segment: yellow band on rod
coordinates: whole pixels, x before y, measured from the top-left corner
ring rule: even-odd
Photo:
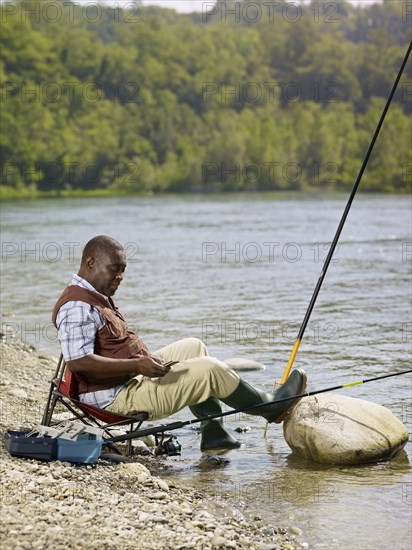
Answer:
[[[299,348],[301,341],[300,339],[297,339],[292,350],[290,357],[287,364],[281,380],[281,384],[285,383],[288,377],[293,364],[294,360]]]
[[[365,383],[362,380],[360,381],[353,382],[351,383],[344,384],[343,383],[342,388],[346,388],[347,387],[359,385]]]

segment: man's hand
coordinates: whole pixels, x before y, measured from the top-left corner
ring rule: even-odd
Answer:
[[[113,387],[124,383],[139,374],[152,378],[159,377],[164,377],[170,370],[170,365],[165,365],[160,358],[152,356],[144,356],[128,359],[118,359],[108,358],[94,354],[67,363],[70,371],[85,376],[90,384],[108,384],[112,383]]]
[[[153,378],[158,377],[163,377],[169,372],[171,367],[164,364],[162,360],[157,357],[151,356],[145,356],[140,358],[136,359],[137,367],[137,374],[141,374],[147,377]]]

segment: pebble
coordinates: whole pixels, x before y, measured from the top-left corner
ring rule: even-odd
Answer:
[[[234,431],[238,433],[245,433],[251,430],[251,427],[247,426],[242,426],[235,428],[235,430]]]
[[[213,536],[210,541],[211,544],[215,546],[225,546],[227,542],[225,538],[220,536]]]
[[[168,497],[166,492],[154,492],[156,493],[151,493],[149,496],[150,499],[157,500],[162,500]]]
[[[28,395],[26,391],[19,388],[13,388],[8,390],[8,393],[13,396],[19,398],[23,399],[27,399],[28,397]]]
[[[5,450],[1,437],[0,464],[2,507],[1,513],[0,548],[19,550],[65,550],[71,548],[78,550],[111,550],[118,548],[125,550],[161,550],[168,548],[187,550],[191,549],[218,550],[228,549],[241,550],[300,550],[303,546],[293,541],[289,534],[273,535],[274,530],[233,510],[226,504],[221,506],[214,497],[187,487],[179,487],[151,474],[152,464],[159,471],[159,458],[137,456],[125,464],[101,460],[94,466],[77,466],[64,462],[44,462],[13,457]],[[0,342],[0,359],[3,372],[9,379],[7,392],[2,392],[0,431],[39,424],[48,390],[48,382],[53,374],[56,362],[54,358],[40,357],[20,343],[12,344]],[[25,377],[30,377],[30,401],[22,402],[26,390],[18,386]]]
[[[151,515],[150,521],[154,522],[155,523],[167,523],[168,521],[168,520],[165,516],[157,515],[153,515],[152,517]]]
[[[167,483],[159,478],[155,478],[157,486],[163,491],[168,492],[169,492],[169,487]]]

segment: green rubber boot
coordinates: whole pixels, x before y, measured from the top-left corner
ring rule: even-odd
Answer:
[[[201,422],[201,451],[219,448],[232,449],[240,447],[240,442],[227,432],[224,427],[222,418],[217,418],[215,419],[207,420]],[[194,406],[191,406],[190,409],[196,418],[201,418],[209,415],[213,415],[222,413],[222,408],[218,399],[214,397],[210,397],[204,402]]]
[[[269,422],[281,423],[284,419],[288,411],[300,398],[289,400],[264,407],[260,409],[259,407],[251,410],[245,410],[248,406],[252,406],[270,402],[304,393],[306,387],[307,377],[305,372],[301,369],[295,369],[290,375],[286,382],[278,389],[273,394],[269,394],[253,387],[245,381],[241,379],[239,385],[233,393],[226,398],[222,399],[224,403],[235,409],[242,409],[246,414],[261,416]]]

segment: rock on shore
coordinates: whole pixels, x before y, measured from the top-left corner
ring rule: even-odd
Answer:
[[[22,426],[30,427],[40,422],[49,385],[57,359],[39,355],[23,344],[0,340],[1,368],[0,377],[1,397],[0,435],[1,513],[0,544],[2,548],[47,550],[74,549],[124,550],[189,549],[223,549],[292,550],[302,548],[289,534],[283,534],[275,527],[263,524],[258,518],[248,519],[242,514],[226,513],[224,501],[220,502],[190,488],[169,484],[152,472],[160,473],[159,464],[168,460],[160,457],[137,457],[131,462],[115,465],[101,459],[95,466],[78,466],[58,461],[46,462],[11,457],[3,445],[3,435],[6,429],[18,429]]]
[[[304,398],[292,409],[290,416],[285,420],[283,427],[285,440],[292,449],[302,456],[321,463],[332,464],[358,464],[388,459],[405,446],[409,436],[406,426],[388,409],[376,403],[357,398],[330,393]]]

